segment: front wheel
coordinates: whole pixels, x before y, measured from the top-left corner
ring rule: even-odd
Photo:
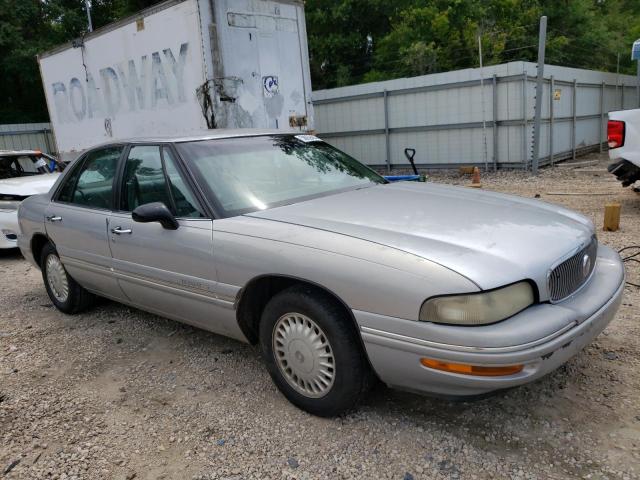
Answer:
[[[354,408],[368,390],[374,378],[363,351],[356,329],[342,306],[332,297],[317,289],[304,286],[294,286],[283,291],[270,300],[263,312],[260,325],[260,343],[269,373],[280,391],[296,406],[318,416],[335,416]]]
[[[54,246],[50,242],[42,249],[40,265],[45,286],[50,299],[53,303],[60,311],[70,314],[78,313],[90,307],[94,302],[95,296],[86,290],[75,281],[67,272],[62,263]]]

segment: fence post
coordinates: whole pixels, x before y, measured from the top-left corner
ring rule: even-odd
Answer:
[[[527,143],[527,93],[526,89],[527,83],[527,74],[525,70],[522,79],[522,104],[523,116],[522,121],[523,129],[522,146],[522,150],[524,169],[528,170]]]
[[[603,154],[603,142],[604,120],[604,107],[605,85],[604,80],[601,85],[600,92],[600,120],[599,143],[599,152]]]
[[[47,148],[47,153],[51,155],[53,154],[52,150],[49,136],[50,134],[50,130],[46,128],[43,128],[43,133],[45,142],[46,150]]]
[[[390,146],[389,122],[388,113],[388,92],[385,88],[383,91],[384,119],[385,137],[386,159],[386,165],[387,173],[390,173],[391,169]]]
[[[624,110],[624,97],[625,85],[623,82],[621,85],[621,110]]]
[[[550,163],[553,168],[554,165],[554,106],[554,96],[555,82],[554,77],[552,74],[550,77],[549,108],[549,155]]]
[[[572,139],[571,143],[572,147],[572,159],[575,160],[576,158],[576,126],[577,120],[576,116],[577,108],[576,102],[577,98],[577,81],[575,78],[573,82],[572,95]]]
[[[532,158],[532,171],[533,175],[537,175],[538,171],[539,157],[540,125],[541,123],[543,90],[545,51],[546,32],[547,22],[547,17],[543,15],[540,19],[539,32],[538,58],[537,71],[537,80],[536,87],[534,128]]]
[[[497,88],[497,75],[493,74],[492,91],[493,115],[493,170],[496,171],[498,162],[498,123]]]

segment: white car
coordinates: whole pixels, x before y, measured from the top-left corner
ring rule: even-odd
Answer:
[[[20,202],[29,196],[48,192],[55,182],[60,173],[64,169],[64,165],[51,156],[36,150],[7,151],[0,150],[0,249],[16,248],[18,229],[17,210]]]
[[[640,182],[640,109],[633,109],[628,110],[609,112],[608,133],[609,158],[614,162],[608,166],[608,171],[616,176],[624,187],[630,186],[637,182]],[[640,184],[636,184],[634,190],[640,192]]]

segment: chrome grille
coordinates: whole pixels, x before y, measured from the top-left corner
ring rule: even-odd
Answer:
[[[581,287],[587,280],[590,276],[595,266],[598,245],[597,238],[594,236],[589,244],[571,257],[556,266],[550,273],[548,283],[549,292],[551,301],[559,301],[569,296]]]

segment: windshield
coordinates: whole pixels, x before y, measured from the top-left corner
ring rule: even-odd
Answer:
[[[284,135],[280,136],[259,136],[190,142],[178,144],[179,151],[195,172],[199,181],[225,216],[230,216],[260,210],[353,189],[367,187],[386,182],[381,176],[346,154],[312,136],[306,135]]]

